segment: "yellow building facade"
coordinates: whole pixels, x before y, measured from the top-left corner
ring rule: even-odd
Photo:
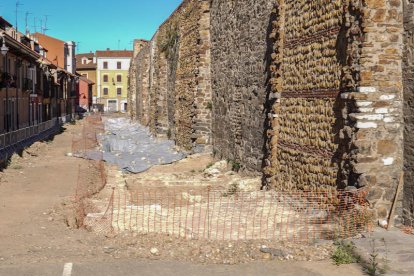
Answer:
[[[128,104],[127,98],[128,80],[128,74],[132,56],[132,51],[112,51],[109,50],[105,51],[97,51],[96,55],[97,57],[97,96],[96,103],[104,105],[104,112],[126,112]]]

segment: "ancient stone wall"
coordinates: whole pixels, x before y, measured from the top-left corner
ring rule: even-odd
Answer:
[[[152,58],[153,73],[150,94],[150,122],[149,126],[151,131],[156,134],[163,136],[166,136],[168,131],[168,104],[167,100],[168,94],[167,86],[168,80],[168,62],[167,58],[160,47],[160,37],[161,39],[167,30],[160,28],[155,42],[156,44],[154,48],[154,54]]]
[[[180,36],[179,63],[177,73],[177,88],[175,100],[176,106],[176,111],[175,115],[177,120],[176,141],[178,145],[188,148],[192,146],[193,122],[195,108],[193,108],[197,85],[195,76],[197,67],[197,57],[198,47],[194,47],[197,45],[198,33],[198,26],[197,22],[200,16],[197,2],[190,2],[187,6],[185,12],[181,18],[179,29]]]
[[[272,46],[268,38],[270,25],[272,18],[271,13],[276,1],[272,0],[243,1],[227,1],[213,0],[211,7],[211,38],[212,44],[211,63],[211,70],[213,97],[213,144],[216,155],[221,158],[229,159],[241,164],[245,170],[258,172],[262,169],[264,138],[265,128],[264,124],[266,116],[264,109],[268,92],[268,61]]]
[[[360,83],[356,93],[350,93],[342,95],[346,101],[354,101],[357,108],[354,113],[349,113],[347,117],[354,121],[355,131],[353,144],[355,159],[352,165],[355,181],[360,186],[366,186],[369,190],[368,199],[378,218],[382,220],[388,219],[390,210],[396,194],[397,188],[403,169],[403,122],[402,103],[403,97],[402,66],[403,44],[403,5],[401,0],[371,0],[364,1],[362,6],[363,12],[363,28],[364,38],[361,49],[360,66]]]
[[[203,0],[185,0],[177,9],[160,27],[150,42],[135,58],[135,72],[137,84],[129,93],[136,94],[137,101],[135,105],[139,119],[143,124],[147,125],[154,134],[174,139],[179,147],[190,150],[196,145],[200,144],[204,145],[210,143],[211,137],[211,100],[210,65],[209,8],[209,1]]]
[[[368,197],[377,217],[387,220],[402,170],[402,132],[401,123],[402,77],[401,65],[402,49],[402,6],[400,0],[344,1],[305,0],[301,1],[285,0],[276,4],[272,35],[275,42],[272,66],[272,92],[268,100],[274,101],[269,110],[270,124],[265,173],[267,184],[280,189],[303,189],[320,190],[368,186],[370,192]]]
[[[403,76],[404,84],[404,122],[405,126],[404,135],[404,162],[405,172],[403,194],[403,223],[410,226],[414,226],[414,2],[409,0],[404,0],[404,26],[405,32],[404,43],[405,47],[404,52]]]
[[[175,139],[178,145],[187,149],[190,149],[194,143],[204,145],[210,143],[211,131],[211,101],[210,56],[209,7],[208,1],[194,1],[188,3],[181,18],[180,27],[180,36],[179,63],[177,72],[176,103],[176,112],[175,114],[177,122],[176,135]]]
[[[338,117],[341,103],[338,99],[341,88],[342,59],[345,55],[340,39],[340,35],[344,10],[342,1],[334,1],[312,0],[304,1],[287,0],[280,1],[276,9],[276,19],[273,23],[273,29],[271,35],[274,39],[275,43],[272,66],[272,93],[268,99],[274,102],[268,112],[270,127],[268,145],[269,154],[266,160],[266,167],[267,184],[278,189],[303,189],[307,190],[336,188],[338,184],[338,163],[336,159],[338,148],[338,135],[342,122]]]
[[[151,44],[147,43],[136,56],[134,65],[135,67],[135,80],[136,84],[135,88],[136,93],[129,93],[131,94],[135,94],[136,102],[132,102],[129,106],[135,109],[136,119],[145,126],[147,126],[149,122],[149,91],[150,85],[149,80],[150,66],[149,68]],[[134,119],[134,117],[131,118]]]
[[[411,0],[406,0],[406,44],[404,85],[406,132],[403,141],[403,0],[225,0],[185,0],[167,21],[159,29],[148,47],[143,50],[137,66],[137,83],[148,83],[146,90],[137,85],[137,109],[143,118],[147,116],[147,122],[153,132],[171,137],[183,148],[190,149],[196,144],[212,144],[217,157],[232,160],[247,172],[263,172],[264,185],[281,190],[324,190],[368,188],[368,197],[375,216],[383,220],[389,216],[403,168],[403,144],[406,148],[405,165],[407,171],[404,196],[404,211],[411,214],[414,208],[412,172],[414,165],[411,131],[413,77],[411,61],[412,42],[411,25],[412,17]],[[397,214],[401,215],[403,208],[399,208]]]
[[[141,81],[142,77],[137,70],[137,67],[139,67],[141,58],[136,57],[141,51],[149,42],[144,40],[138,39],[134,40],[133,58],[132,58],[128,76],[128,91],[137,91],[137,82]],[[134,119],[138,119],[137,108],[137,104],[142,101],[137,101],[136,97],[138,93],[128,93],[127,99],[128,101],[128,109],[127,111],[130,118]]]

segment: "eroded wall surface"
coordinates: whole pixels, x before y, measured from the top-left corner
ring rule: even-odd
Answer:
[[[403,74],[404,84],[404,122],[405,126],[404,133],[404,164],[405,172],[403,192],[403,222],[407,225],[414,226],[414,2],[409,0],[404,0],[404,27],[405,31],[404,44],[405,45],[404,52]]]
[[[136,88],[130,91],[136,95],[137,101],[134,105],[140,121],[149,127],[154,134],[175,140],[178,146],[189,151],[197,145],[205,145],[210,143],[211,137],[211,103],[210,60],[209,1],[201,0],[185,0],[177,9],[160,27],[150,42],[135,58],[135,72],[137,84]]]
[[[404,205],[399,200],[397,213],[400,218],[402,212],[413,213],[412,157],[413,145],[411,136],[412,88],[411,48],[413,39],[411,34],[412,6],[411,0],[406,0],[406,18],[404,92],[403,98],[403,0],[236,0],[219,1],[189,0],[184,2],[160,28],[149,45],[139,56],[136,75],[143,71],[136,81],[146,83],[147,91],[137,84],[137,109],[152,131],[173,138],[181,148],[191,149],[195,144],[212,144],[216,156],[239,164],[245,172],[263,173],[263,185],[281,190],[305,190],[328,191],[332,190],[366,188],[374,216],[384,220],[389,216],[405,161]],[[406,130],[403,139],[404,111]]]
[[[149,96],[150,80],[149,76],[150,72],[150,56],[151,44],[147,43],[136,56],[134,65],[135,75],[135,85],[136,93],[130,93],[135,94],[136,102],[132,102],[129,106],[135,110],[136,118],[142,125],[147,126],[149,122]]]
[[[261,171],[263,159],[263,154],[266,113],[264,108],[269,91],[268,87],[269,69],[269,59],[273,45],[269,38],[272,19],[272,11],[276,1],[272,0],[243,1],[227,1],[213,0],[211,6],[211,30],[212,52],[211,56],[212,62],[211,66],[213,99],[213,144],[215,153],[219,158],[229,159],[241,164],[243,168],[249,171]]]
[[[271,35],[274,39],[275,51],[272,56],[272,92],[270,99],[273,103],[269,110],[270,125],[268,145],[268,155],[266,173],[268,185],[282,189],[292,190],[299,189],[311,190],[336,188],[338,184],[339,170],[337,157],[339,146],[338,135],[343,123],[340,113],[341,102],[339,95],[341,91],[342,61],[345,56],[344,43],[340,37],[344,18],[344,9],[342,1],[335,1],[313,0],[305,1],[285,0],[280,2],[275,11],[276,19],[273,23]]]
[[[402,33],[402,4],[400,0],[375,0],[370,1],[280,0],[275,10],[276,17],[271,36],[275,42],[272,58],[272,92],[269,98],[273,103],[269,110],[270,124],[265,174],[267,184],[278,189],[327,190],[359,188],[366,187],[369,192],[368,197],[376,217],[384,220],[388,218],[402,171]]]

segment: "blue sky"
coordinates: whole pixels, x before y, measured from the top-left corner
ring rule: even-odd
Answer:
[[[118,43],[121,49],[132,49],[131,41],[136,38],[150,39],[153,35],[159,25],[170,15],[181,2],[181,0],[80,0],[20,0],[21,5],[18,10],[18,23],[19,31],[25,32],[25,14],[27,11],[31,13],[28,18],[28,24],[32,33],[34,30],[34,19],[36,16],[36,24],[39,32],[40,30],[40,20],[45,20],[45,15],[49,15],[47,21],[47,26],[50,30],[45,33],[65,41],[72,40],[76,42],[80,42],[79,49],[80,52],[86,52],[109,48],[114,49],[118,49]],[[16,0],[0,0],[0,15],[15,26],[15,10]]]

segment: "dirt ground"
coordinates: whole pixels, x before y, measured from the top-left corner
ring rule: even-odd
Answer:
[[[168,260],[182,264],[186,261],[194,263],[216,263],[235,264],[239,262],[232,258],[240,248],[247,257],[240,262],[251,262],[256,261],[277,262],[286,253],[297,254],[306,249],[299,247],[291,248],[282,244],[271,254],[261,252],[262,243],[220,243],[202,244],[197,241],[187,241],[164,237],[139,236],[128,234],[116,236],[100,236],[82,229],[73,229],[67,226],[64,214],[67,202],[74,196],[78,177],[79,165],[88,166],[87,160],[66,156],[71,150],[73,135],[81,131],[82,121],[76,125],[67,125],[65,131],[47,143],[36,143],[20,157],[14,157],[7,169],[0,173],[0,251],[0,275],[20,275],[9,272],[2,274],[1,268],[39,264],[61,264],[69,261],[73,262],[92,263],[125,261]],[[328,258],[330,247],[324,244],[311,245],[316,250],[314,260],[325,260],[314,263],[321,275],[341,275],[345,274],[362,275],[358,265],[335,267]],[[189,172],[205,167],[204,163]],[[291,261],[291,265],[295,268],[296,262]],[[220,252],[225,252],[225,260]],[[104,273],[89,275],[105,275]],[[175,250],[178,246],[182,249]],[[304,260],[309,260],[305,255]]]

